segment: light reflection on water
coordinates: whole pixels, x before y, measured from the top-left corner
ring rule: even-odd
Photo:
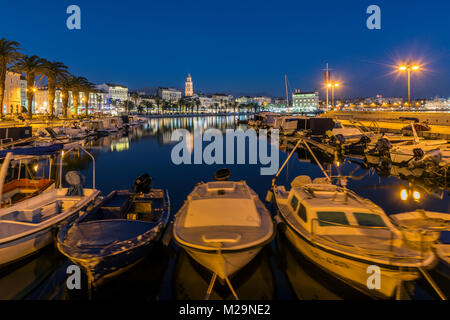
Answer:
[[[170,157],[172,146],[171,135],[174,130],[184,128],[192,132],[196,129],[216,128],[222,130],[237,128],[246,129],[247,125],[239,124],[236,116],[224,117],[199,117],[150,119],[147,125],[132,129],[127,133],[120,133],[89,142],[88,149],[94,154],[96,161],[96,187],[106,194],[113,190],[130,188],[135,178],[144,173],[148,173],[153,177],[154,187],[168,189],[170,194],[173,214],[181,207],[187,195],[199,181],[212,180],[214,172],[225,165],[173,165]],[[238,295],[248,299],[293,299],[297,298],[312,299],[361,298],[361,295],[335,280],[317,276],[320,271],[314,266],[303,261],[280,237],[269,246],[250,264],[232,280]],[[104,298],[122,297],[142,299],[202,299],[206,291],[210,275],[179,249],[174,246],[167,248],[158,248],[143,262],[96,292],[92,298]],[[444,186],[417,178],[379,175],[375,169],[368,170],[360,163],[346,161],[339,170],[345,175],[351,173],[356,176],[365,176],[359,180],[350,180],[348,186],[362,196],[369,198],[383,208],[388,214],[424,208],[432,211],[450,212],[449,196]],[[22,296],[10,290],[18,277],[39,287],[31,291],[24,283],[25,296],[32,299],[86,299],[87,291],[69,292],[64,287],[65,271],[68,262],[56,253],[54,248],[50,248],[45,252],[28,261],[12,273],[0,272],[0,293],[9,298]],[[277,184],[288,187],[295,176],[305,174],[313,178],[323,176],[320,169],[305,150],[299,149],[277,180]],[[273,176],[260,176],[260,165],[227,165],[232,172],[232,180],[245,180],[264,200]],[[86,186],[92,184],[92,161],[81,153],[79,156],[66,156],[66,170],[80,170],[86,177]],[[421,190],[421,201],[400,201],[400,190],[408,187]],[[412,289],[416,298],[430,298],[429,287],[418,285]],[[231,299],[230,293],[220,284],[211,297],[219,299]],[[285,161],[289,150],[289,143],[281,142],[280,165]],[[334,160],[319,153],[317,155],[326,168]],[[43,273],[48,272],[50,264],[55,272],[42,282]],[[26,279],[20,274],[28,273]]]

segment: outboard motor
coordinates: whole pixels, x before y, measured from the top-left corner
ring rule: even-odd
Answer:
[[[136,179],[133,185],[133,188],[136,193],[147,193],[149,192],[151,188],[150,187],[152,183],[152,178],[151,176],[147,174],[143,174]]]
[[[413,149],[414,160],[421,160],[424,156],[425,155],[423,150],[419,148],[414,148],[416,149]]]
[[[217,181],[224,181],[228,180],[231,175],[231,171],[229,169],[225,168],[217,171],[214,175],[214,179]]]
[[[377,142],[374,148],[369,151],[369,154],[377,153],[381,156],[384,156],[388,154],[390,149],[392,148],[392,145],[390,141],[386,138],[380,138]]]
[[[76,171],[70,171],[66,173],[65,178],[66,182],[70,185],[68,189],[67,196],[84,196],[83,187],[85,180],[85,178],[80,172]]]

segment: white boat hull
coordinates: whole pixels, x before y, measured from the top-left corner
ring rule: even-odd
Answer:
[[[50,228],[24,238],[5,244],[0,244],[0,267],[5,266],[13,262],[18,261],[28,256],[33,254],[49,245],[53,242],[53,230],[54,229]]]
[[[221,279],[229,278],[245,266],[261,251],[262,247],[253,248],[248,250],[231,252],[227,252],[219,254],[218,252],[210,252],[200,251],[195,249],[184,247],[184,248],[189,255],[202,266],[214,273]]]
[[[294,246],[298,250],[307,258],[320,267],[331,274],[359,290],[371,294],[378,297],[389,298],[393,297],[403,281],[416,279],[419,275],[417,271],[402,271],[380,267],[380,289],[369,289],[367,284],[368,280],[372,273],[366,273],[370,264],[363,261],[358,261],[334,254],[331,252],[323,250],[307,241],[301,237],[287,225],[285,234],[288,239]]]

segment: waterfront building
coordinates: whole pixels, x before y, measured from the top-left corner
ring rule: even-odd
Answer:
[[[233,97],[234,96],[225,94],[219,93],[217,93],[212,95],[212,103],[213,105],[217,104],[220,106],[224,106],[232,102],[233,102]]]
[[[435,98],[436,99],[426,101],[425,106],[424,104],[424,109],[429,110],[433,110],[450,111],[450,97],[449,99]]]
[[[235,99],[235,103],[236,102],[241,105],[245,105],[249,104],[253,102],[252,98],[249,96],[241,96],[243,97],[239,97]]]
[[[303,112],[314,112],[318,110],[319,104],[319,94],[317,91],[311,92],[302,92],[298,89],[296,89],[294,93],[292,95],[292,106],[298,110],[296,111]]]
[[[174,88],[167,88],[159,87],[158,90],[158,96],[163,100],[174,102],[176,102],[180,100],[182,96],[182,92]]]
[[[20,88],[21,102],[20,106],[25,108],[28,109],[27,92],[27,82],[25,77],[21,75],[20,80]]]
[[[279,106],[287,104],[286,103],[286,99],[282,98],[277,98],[274,100],[274,104]]]
[[[3,114],[10,113],[17,113],[21,112],[21,82],[20,84],[21,74],[7,71],[5,81],[5,88],[3,102]]]
[[[125,86],[117,84],[105,83],[103,84],[97,85],[97,89],[102,90],[102,92],[107,92],[108,94],[108,100],[113,101],[111,100],[122,102],[126,100],[128,100],[128,88]]]
[[[194,92],[193,91],[193,84],[192,79],[190,74],[188,74],[185,84],[185,96],[188,97],[192,97]]]
[[[49,98],[48,100],[49,93],[47,87],[43,87],[37,89],[34,95],[34,101],[33,99],[34,107],[34,112],[37,113],[45,114],[49,113]],[[54,110],[54,115],[62,115],[63,113],[62,93],[58,88],[55,93]]]
[[[198,98],[200,102],[200,106],[205,109],[207,109],[211,107],[213,103],[212,101],[212,97],[208,96],[199,96]]]
[[[259,96],[261,97],[254,97],[253,100],[254,101],[260,106],[266,106],[272,102],[272,99],[269,97],[263,96]]]

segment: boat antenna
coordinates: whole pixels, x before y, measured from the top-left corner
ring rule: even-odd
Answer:
[[[289,101],[288,90],[287,75],[285,72],[285,82],[286,98],[286,107],[289,107]]]

